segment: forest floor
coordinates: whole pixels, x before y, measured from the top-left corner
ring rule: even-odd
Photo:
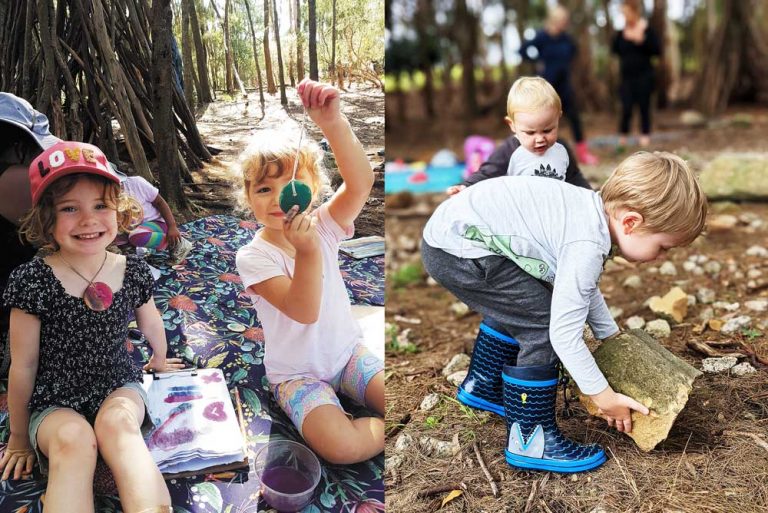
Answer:
[[[247,214],[235,211],[235,199],[233,185],[239,170],[238,156],[247,146],[249,137],[263,129],[292,130],[298,131],[302,120],[303,110],[294,88],[287,87],[286,92],[289,102],[286,110],[281,104],[279,92],[273,95],[265,94],[265,110],[262,116],[258,91],[249,91],[248,99],[218,100],[208,105],[198,117],[198,128],[206,144],[222,151],[203,168],[192,172],[196,185],[187,187],[187,192],[192,194],[196,207],[194,212],[182,215],[182,220],[186,221],[212,214]],[[366,205],[356,223],[356,236],[384,235],[384,190],[383,186],[384,114],[384,93],[372,87],[353,85],[341,95],[341,108],[365,150],[376,174],[376,181]],[[313,141],[318,142],[323,138],[322,133],[307,116],[306,133]],[[331,177],[335,170],[329,170]]]
[[[649,453],[642,453],[632,440],[591,416],[576,402],[574,417],[558,420],[566,436],[603,445],[609,461],[593,472],[571,475],[521,471],[506,465],[503,452],[506,440],[505,422],[495,415],[464,407],[455,400],[456,389],[441,373],[453,355],[470,352],[481,316],[474,314],[457,315],[452,308],[458,300],[418,271],[420,233],[430,213],[444,198],[443,194],[399,198],[401,209],[388,197],[387,221],[387,350],[386,385],[387,415],[387,510],[398,513],[442,511],[451,512],[730,512],[768,511],[768,367],[752,360],[758,372],[742,377],[725,374],[705,374],[697,379],[689,401],[666,440]],[[660,274],[660,263],[608,265],[599,285],[610,307],[618,308],[617,322],[624,329],[627,318],[640,315],[647,321],[656,318],[644,303],[653,295],[664,295],[675,285],[694,296],[702,287],[714,291],[714,300],[724,304],[692,304],[683,323],[674,326],[662,345],[700,370],[703,356],[687,348],[686,341],[742,341],[764,358],[768,357],[768,312],[753,311],[745,302],[768,299],[768,257],[746,253],[755,244],[768,249],[768,204],[723,202],[710,204],[710,231],[688,247],[673,249],[665,258],[677,268],[675,277]],[[721,152],[758,152],[768,156],[768,109],[734,109],[704,129],[687,128],[678,122],[680,110],[659,114],[652,149],[675,151],[699,169]],[[459,154],[464,136],[478,132],[500,139],[509,134],[495,116],[474,121],[468,128],[450,120],[431,122],[415,120],[407,126],[392,126],[387,133],[387,156],[426,160],[439,148],[448,147]],[[607,144],[596,148],[602,164],[581,169],[596,188],[627,153],[617,154],[611,141],[615,139],[615,119],[607,115],[584,115],[588,135]],[[703,315],[723,320],[743,314],[752,317],[749,327],[729,336],[709,328],[699,333]],[[438,457],[425,451],[422,436],[454,445],[448,456]],[[476,459],[473,442],[478,446],[501,493],[496,498]],[[734,228],[716,230],[712,219],[730,213],[739,220]],[[426,411],[419,406],[428,394],[437,394],[437,405]],[[694,260],[707,271],[699,275],[686,270]],[[640,288],[623,286],[629,276],[640,277]],[[461,495],[444,504],[452,490],[461,490]],[[403,450],[409,437],[415,442]],[[569,141],[567,129],[560,132]]]

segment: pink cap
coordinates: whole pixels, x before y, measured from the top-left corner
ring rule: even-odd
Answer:
[[[32,204],[36,205],[46,188],[53,182],[66,175],[77,173],[85,173],[101,176],[120,184],[120,179],[108,162],[102,151],[94,145],[73,141],[63,141],[52,145],[31,162],[29,169],[29,179],[31,188]]]

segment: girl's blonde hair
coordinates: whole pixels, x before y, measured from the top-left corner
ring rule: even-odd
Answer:
[[[507,115],[513,122],[515,113],[522,112],[532,112],[547,108],[555,109],[558,113],[562,113],[562,108],[561,99],[550,83],[540,77],[521,77],[513,83],[508,94],[507,103]]]
[[[637,152],[620,163],[610,176],[601,189],[601,196],[609,215],[614,216],[621,210],[633,211],[642,215],[644,220],[642,226],[644,232],[672,234],[679,237],[678,245],[686,245],[693,241],[704,229],[707,212],[707,200],[693,172],[686,162],[678,156],[667,152]]]
[[[240,157],[240,170],[235,193],[238,204],[243,211],[250,212],[249,198],[248,194],[252,183],[259,183],[268,178],[277,178],[286,174],[291,175],[296,157],[299,140],[298,134],[275,130],[264,130],[255,135]],[[317,144],[309,140],[306,136],[302,138],[299,154],[297,174],[303,171],[311,176],[308,184],[312,191],[312,203],[316,204],[330,189],[329,182],[323,163],[323,152]]]
[[[51,184],[43,193],[38,202],[23,218],[18,234],[34,245],[55,251],[59,248],[52,234],[56,221],[56,213],[55,204],[57,199],[71,191],[80,180],[87,180],[103,186],[103,195],[105,204],[111,209],[116,210],[117,216],[118,232],[128,232],[142,221],[143,215],[143,210],[140,204],[122,191],[120,184],[100,176],[88,173],[77,173],[62,177]]]

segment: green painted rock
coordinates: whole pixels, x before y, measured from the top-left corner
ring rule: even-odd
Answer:
[[[710,162],[701,173],[700,182],[703,189],[708,198],[712,200],[768,200],[768,155],[755,153],[732,153],[730,154],[722,154]]]
[[[310,187],[301,181],[295,180],[291,180],[281,191],[279,201],[281,210],[286,214],[295,205],[299,206],[298,214],[307,209],[312,199],[312,193]]]
[[[660,345],[653,337],[640,330],[632,330],[604,341],[594,353],[595,360],[611,386],[615,391],[631,397],[649,408],[650,414],[646,416],[632,411],[632,433],[628,434],[642,451],[649,451],[666,438],[675,420],[686,404],[695,379],[702,373]],[[597,408],[588,396],[580,394],[580,400],[590,414],[597,415]]]

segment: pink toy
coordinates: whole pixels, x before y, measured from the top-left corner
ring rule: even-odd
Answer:
[[[463,176],[465,179],[478,170],[481,164],[487,160],[495,149],[495,142],[491,139],[484,136],[472,135],[465,140],[464,147],[464,152],[466,165],[466,169]]]

